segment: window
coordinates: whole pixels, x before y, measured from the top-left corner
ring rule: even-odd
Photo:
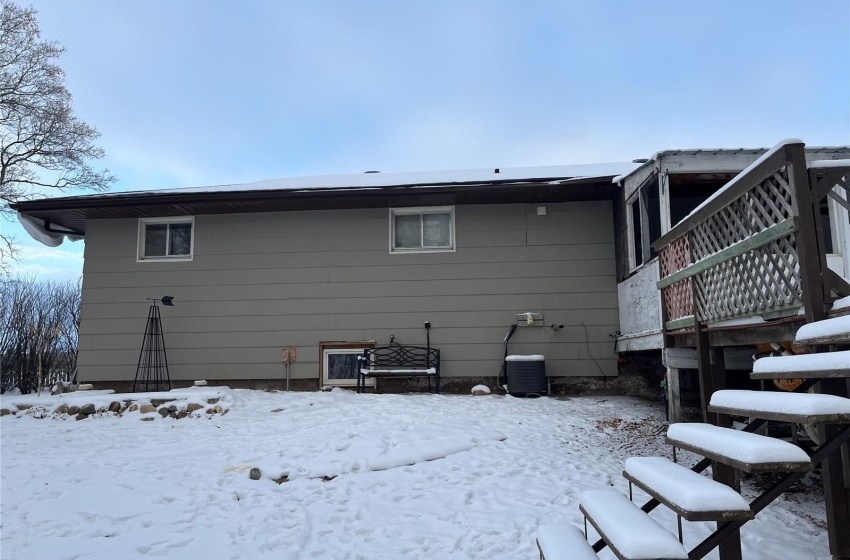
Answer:
[[[191,260],[193,252],[193,241],[194,217],[174,217],[172,218],[147,218],[139,220],[138,260]]]
[[[454,207],[426,207],[424,208],[406,208],[390,210],[390,251],[398,253],[409,252],[424,252],[451,251],[455,250],[454,219]]]
[[[627,218],[629,229],[629,261],[630,269],[634,270],[656,257],[656,253],[650,244],[661,236],[660,211],[659,182],[657,178],[642,186],[627,202]]]
[[[321,374],[322,384],[326,386],[355,386],[357,381],[357,374],[362,363],[357,359],[363,355],[363,349],[375,347],[374,341],[362,341],[358,342],[319,342],[321,358]],[[366,386],[374,386],[374,378],[366,378]]]

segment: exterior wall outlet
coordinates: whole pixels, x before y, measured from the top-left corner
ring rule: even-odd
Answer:
[[[530,312],[526,312],[517,314],[517,326],[544,326],[544,318],[542,313]]]

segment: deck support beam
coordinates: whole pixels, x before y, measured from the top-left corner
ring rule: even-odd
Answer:
[[[680,392],[680,371],[678,368],[668,367],[667,372],[667,391],[668,423],[677,423],[682,421],[681,395]]]

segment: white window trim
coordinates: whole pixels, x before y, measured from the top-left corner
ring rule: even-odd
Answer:
[[[137,262],[160,262],[183,261],[189,261],[193,260],[194,252],[195,230],[195,216],[168,216],[170,217],[148,218],[139,218],[138,222],[137,243]],[[178,224],[190,223],[192,227],[192,231],[190,241],[190,250],[189,255],[159,256],[144,257],[145,226],[149,224],[162,224],[164,223],[169,224],[173,223]]]
[[[442,206],[438,207],[421,207],[389,208],[389,252],[392,254],[411,254],[434,253],[456,252],[457,242],[456,238],[455,215],[455,206]],[[395,248],[395,242],[394,237],[395,233],[394,222],[394,216],[401,215],[422,214],[425,213],[450,213],[450,235],[451,247],[443,248],[403,248],[399,249]]]
[[[328,376],[329,369],[328,364],[328,356],[331,354],[354,354],[362,356],[364,350],[370,347],[364,347],[362,348],[325,348],[322,352],[322,385],[329,386],[352,387],[357,386],[357,377],[354,379],[330,379]],[[374,387],[375,383],[375,378],[371,377],[367,377],[365,381],[365,386],[370,387]],[[360,360],[358,363],[357,373],[359,377]]]

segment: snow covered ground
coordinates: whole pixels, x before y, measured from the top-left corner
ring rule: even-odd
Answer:
[[[97,415],[83,420],[15,414],[0,418],[0,508],[2,531],[0,554],[5,559],[159,558],[188,559],[300,559],[323,558],[536,559],[535,533],[538,525],[562,522],[583,526],[577,502],[583,491],[613,486],[626,494],[627,484],[621,475],[626,457],[637,454],[671,456],[663,441],[666,425],[659,405],[621,396],[526,400],[497,396],[357,394],[339,389],[328,393],[294,393],[222,390],[225,415],[198,413],[179,420],[137,412]],[[822,503],[800,498],[776,502],[743,528],[745,559],[829,559]],[[685,546],[691,549],[711,531],[713,523],[685,523]],[[676,531],[675,515],[660,507],[651,515],[669,530]],[[0,405],[9,408],[22,397],[3,396]],[[251,467],[261,468],[261,480],[249,479]],[[607,549],[599,557],[614,558]]]

